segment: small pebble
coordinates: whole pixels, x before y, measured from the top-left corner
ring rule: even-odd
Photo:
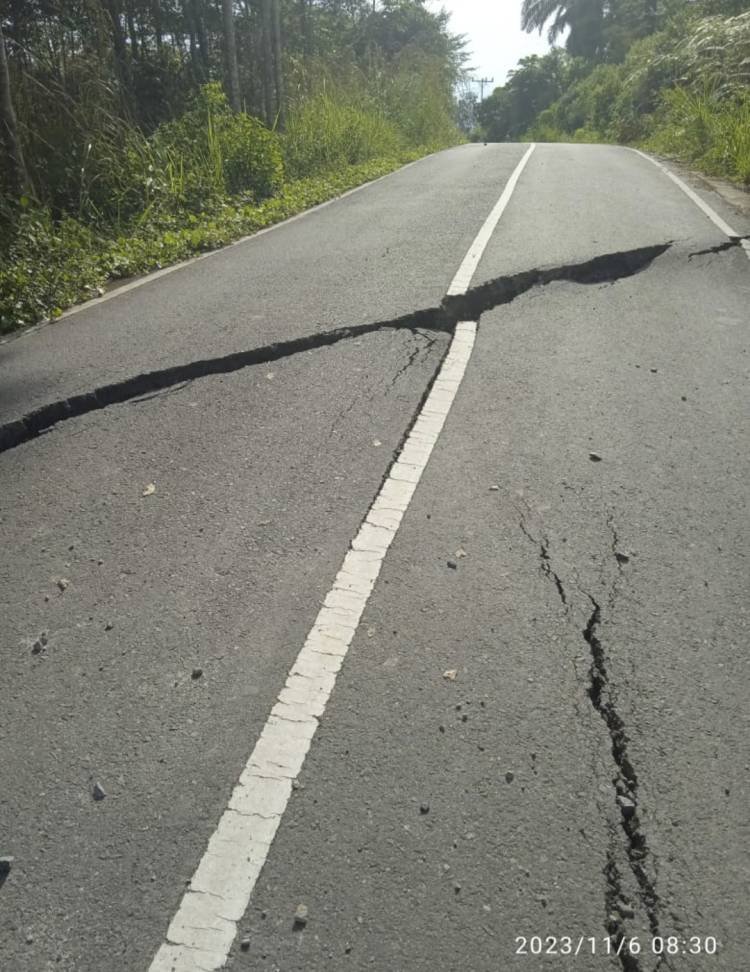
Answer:
[[[430,806],[426,803],[422,803],[420,806],[420,812],[423,816],[424,815],[428,814],[430,810]]]
[[[241,940],[240,944],[240,948],[244,951],[248,951],[250,947],[251,942],[250,938],[245,937]]]
[[[294,920],[294,924],[297,929],[307,926],[309,914],[307,905],[300,904],[295,911]]]
[[[111,622],[107,622],[104,627],[104,630],[108,632],[112,630],[114,626]]]
[[[197,667],[192,670],[191,677],[193,680],[197,680],[201,678],[203,674],[203,668]]]
[[[61,578],[57,580],[57,585],[60,591],[63,592],[66,590],[70,583],[67,578]]]
[[[626,564],[630,562],[630,558],[628,554],[622,552],[616,551],[615,556],[619,564]]]
[[[100,801],[104,800],[107,795],[105,791],[101,785],[97,782],[95,782],[93,787],[92,794],[94,801]]]
[[[636,809],[636,805],[634,801],[627,797],[623,796],[618,796],[617,801],[621,809],[622,814],[625,819],[629,819],[635,815]]]
[[[505,779],[508,784],[512,783],[514,779],[514,773],[509,771],[505,775]]]
[[[621,899],[617,902],[616,909],[623,918],[631,919],[635,917],[634,909],[626,902]]]
[[[11,871],[14,861],[14,857],[10,856],[3,857],[0,857],[0,880],[5,879]]]
[[[592,462],[602,462],[602,456],[597,453],[593,451],[589,453],[589,457]]]
[[[455,570],[457,570],[457,563],[453,561],[449,560],[447,563],[448,568]]]

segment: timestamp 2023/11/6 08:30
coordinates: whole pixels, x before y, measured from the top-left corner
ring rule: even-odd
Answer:
[[[623,956],[635,957],[644,954],[660,956],[715,956],[720,952],[720,942],[715,936],[681,935],[641,937],[616,935],[610,936],[531,935],[515,937],[515,954],[521,956],[568,956],[573,957],[582,955]]]

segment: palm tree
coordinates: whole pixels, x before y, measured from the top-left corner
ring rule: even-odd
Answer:
[[[572,55],[592,58],[601,52],[604,42],[604,0],[523,0],[521,16],[522,29],[529,33],[535,30],[541,32],[548,21],[552,21],[548,30],[548,38],[551,44],[568,28],[569,34],[566,43],[567,49]]]

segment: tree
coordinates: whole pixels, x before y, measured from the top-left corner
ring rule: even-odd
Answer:
[[[13,100],[5,39],[0,22],[0,135],[10,164],[9,171],[10,192],[16,198],[20,198],[30,185],[21,144],[18,134],[16,117]]]
[[[224,47],[228,93],[229,101],[233,111],[238,112],[242,109],[241,100],[236,40],[234,19],[233,0],[222,0],[223,29],[224,33]]]
[[[548,21],[553,20],[547,32],[549,40],[552,44],[568,28],[570,32],[566,44],[567,50],[573,55],[592,59],[602,52],[605,44],[605,7],[604,0],[523,0],[521,15],[522,29],[530,33],[535,30],[541,32]]]
[[[280,10],[280,0],[273,0],[273,11],[272,22],[273,44],[274,78],[276,94],[276,108],[279,128],[283,130],[285,126],[284,88],[283,75],[282,46]]]

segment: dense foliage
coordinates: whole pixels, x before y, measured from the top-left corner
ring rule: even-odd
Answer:
[[[553,40],[567,28],[566,48],[554,48],[547,56],[524,58],[503,87],[497,89],[480,107],[479,116],[487,137],[494,140],[514,139],[600,141],[643,144],[652,149],[696,163],[707,172],[726,175],[750,185],[750,0],[594,0],[524,0],[523,13],[526,29],[541,29],[549,23]]]
[[[110,278],[140,272],[231,240],[431,150],[458,141],[452,90],[464,62],[463,41],[449,33],[446,14],[430,12],[421,0],[0,0],[0,331],[32,323],[94,293]]]

